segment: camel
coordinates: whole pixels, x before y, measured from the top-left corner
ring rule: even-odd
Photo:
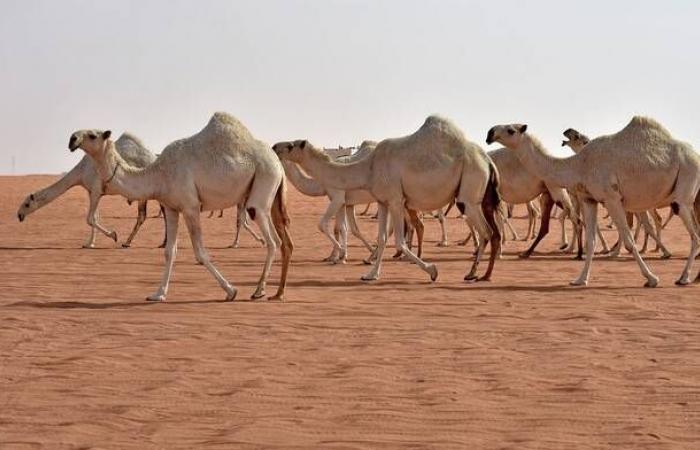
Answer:
[[[91,229],[87,241],[83,244],[83,248],[94,248],[97,230],[117,243],[117,234],[115,230],[110,231],[100,224],[97,208],[102,195],[113,195],[118,194],[109,186],[104,186],[93,161],[86,155],[67,173],[60,179],[51,185],[26,197],[20,206],[17,213],[18,220],[22,222],[35,211],[47,205],[75,186],[82,186],[89,194],[89,207],[86,220]],[[144,146],[140,139],[128,133],[123,133],[114,143],[115,149],[124,160],[135,167],[143,168],[152,163],[156,158],[154,154]],[[146,219],[147,209],[147,204],[145,200],[138,203],[138,213],[137,220],[132,231],[121,247],[128,248]],[[165,242],[160,246],[164,246]]]
[[[645,253],[648,245],[648,237],[650,236],[656,241],[656,251],[662,250],[662,259],[667,259],[671,257],[671,252],[664,245],[661,240],[662,220],[655,208],[641,213],[628,213],[626,217],[628,224],[632,225],[632,215],[636,216],[638,222],[634,234],[634,239],[636,242],[641,226],[645,231],[644,243],[640,253]],[[574,153],[580,153],[591,140],[585,135],[570,127],[562,133],[568,139],[562,142],[562,146],[567,146],[571,148]],[[611,251],[610,256],[615,257],[619,255],[621,240],[618,240]],[[599,237],[604,244],[604,249],[608,248],[596,220],[596,231]],[[577,211],[581,210],[574,195],[575,204]],[[655,229],[653,231],[650,219],[654,221]]]
[[[323,260],[334,263],[343,262],[347,259],[347,238],[343,236],[349,226],[353,235],[358,238],[369,251],[373,252],[373,247],[361,233],[357,224],[355,214],[355,205],[374,201],[369,192],[361,190],[352,190],[346,191],[334,189],[326,190],[320,183],[303,172],[297,164],[286,160],[281,161],[288,179],[291,184],[304,195],[315,197],[328,196],[331,201],[319,224],[319,229],[328,236],[327,222],[334,214],[336,218],[336,226],[340,235],[340,242],[336,248],[337,241],[333,235],[333,248],[331,254]],[[335,201],[341,202],[341,206],[335,211],[328,212]]]
[[[267,253],[262,273],[252,298],[264,297],[266,283],[277,248],[281,245],[282,265],[279,287],[272,299],[283,299],[289,263],[293,249],[293,244],[288,232],[289,220],[286,208],[286,186],[283,167],[268,146],[254,138],[242,123],[227,113],[216,112],[203,129],[194,135],[169,144],[152,164],[143,169],[132,166],[117,153],[109,131],[81,130],[72,133],[69,142],[71,152],[79,148],[92,158],[104,183],[126,198],[139,200],[156,199],[165,207],[167,239],[165,251],[165,266],[159,289],[146,299],[150,301],[165,301],[177,249],[177,235],[180,213],[184,216],[197,262],[205,266],[225,292],[227,302],[235,299],[238,291],[219,272],[211,261],[203,245],[199,211],[224,209],[241,203],[258,226],[265,240]]]
[[[689,283],[689,275],[694,260],[700,250],[700,240],[694,214],[699,207],[698,192],[700,188],[700,157],[690,145],[674,139],[664,127],[653,119],[636,116],[620,131],[611,135],[598,137],[587,144],[586,150],[566,158],[557,158],[549,154],[538,140],[527,132],[527,124],[496,125],[489,130],[486,141],[490,144],[496,141],[514,152],[526,167],[551,184],[569,189],[578,196],[582,206],[586,230],[586,258],[581,274],[570,284],[587,286],[595,245],[598,203],[604,203],[625,244],[630,247],[649,288],[657,286],[658,280],[645,263],[633,242],[633,238],[624,212],[643,212],[650,209],[670,205],[683,221],[691,239],[691,249],[683,271],[675,284],[684,285]]]
[[[548,183],[542,178],[525,167],[513,152],[505,148],[501,148],[488,152],[488,155],[496,166],[500,175],[500,184],[499,191],[504,200],[509,203],[516,204],[527,203],[541,196],[542,207],[540,229],[535,239],[528,249],[519,255],[523,258],[530,257],[539,243],[549,233],[550,212],[556,201],[563,207],[565,214],[561,217],[571,217],[576,229],[579,224],[578,217],[575,213],[572,202],[567,192],[560,187]],[[567,248],[567,242],[562,242],[560,249],[569,251],[573,250],[574,240]]]
[[[377,249],[374,265],[362,279],[366,281],[379,279],[381,270],[382,256],[386,246],[388,215],[392,216],[396,249],[429,275],[432,282],[438,278],[438,269],[434,264],[423,261],[408,248],[404,234],[404,208],[415,211],[429,211],[444,207],[456,197],[458,207],[476,228],[483,239],[466,280],[489,280],[492,273],[494,262],[500,248],[500,232],[496,224],[495,214],[500,202],[498,191],[498,171],[486,154],[479,146],[467,140],[459,129],[448,120],[437,116],[430,116],[416,132],[408,136],[381,141],[370,155],[355,162],[344,164],[337,163],[306,140],[276,143],[273,147],[278,156],[300,164],[304,170],[324,186],[345,190],[360,189],[369,190],[377,201],[379,211]],[[476,275],[478,265],[488,240],[492,246],[488,269],[480,279]]]

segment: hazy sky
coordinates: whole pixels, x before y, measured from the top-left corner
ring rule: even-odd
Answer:
[[[158,151],[171,141],[198,132],[216,110],[228,111],[244,122],[258,138],[270,142],[304,137],[321,146],[350,145],[361,141],[410,134],[433,112],[452,118],[471,139],[483,144],[488,128],[496,123],[525,122],[552,150],[560,153],[561,131],[572,126],[592,136],[620,130],[634,113],[655,116],[679,138],[700,146],[700,1],[496,1],[291,1],[63,1],[0,0],[0,173],[16,173],[57,173],[71,168],[81,156],[67,151],[69,133],[80,128],[111,128],[117,135],[126,129],[141,137],[152,150]]]

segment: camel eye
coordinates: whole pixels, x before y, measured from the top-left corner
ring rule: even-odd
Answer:
[[[29,202],[28,202],[24,205],[27,209],[30,205]]]
[[[87,136],[92,140],[96,139],[96,135],[92,133],[91,133]]]
[[[512,129],[510,127],[507,131],[510,136],[511,134],[511,136],[515,134],[515,131]]]
[[[287,149],[291,151],[293,149],[293,145],[292,144],[288,144],[290,145],[287,145]]]

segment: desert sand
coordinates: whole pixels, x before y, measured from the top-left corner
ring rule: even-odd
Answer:
[[[599,448],[698,449],[700,441],[700,285],[680,288],[673,285],[690,245],[677,217],[663,235],[675,257],[664,262],[654,253],[647,260],[661,280],[659,289],[647,289],[631,256],[595,260],[590,288],[568,287],[582,264],[556,252],[558,225],[530,261],[515,257],[526,244],[509,242],[489,284],[467,284],[461,281],[471,259],[470,251],[453,243],[467,232],[459,218],[449,218],[449,248],[436,248],[439,229],[435,219],[426,219],[426,259],[437,263],[441,274],[435,284],[409,263],[386,261],[381,281],[365,284],[358,279],[368,268],[360,263],[366,252],[353,239],[349,264],[335,267],[321,262],[331,248],[315,226],[325,200],[307,198],[290,189],[290,206],[295,247],[286,302],[247,301],[260,274],[264,250],[245,233],[240,250],[224,248],[231,242],[235,214],[229,209],[223,219],[203,219],[207,246],[219,268],[239,289],[239,301],[223,304],[224,293],[203,267],[196,266],[184,225],[181,229],[180,248],[167,303],[151,304],[143,299],[157,287],[163,261],[161,219],[148,219],[130,250],[121,249],[102,235],[97,238],[98,249],[80,249],[89,231],[84,219],[88,197],[80,187],[18,224],[15,211],[23,197],[57,179],[51,176],[0,177],[0,448],[392,448],[595,449]],[[125,239],[133,224],[136,210],[119,197],[106,197],[100,207],[102,222]],[[373,237],[375,222],[362,217],[362,228]],[[267,293],[272,294],[280,271],[275,264]],[[515,218],[514,225],[523,235],[528,221]],[[616,233],[605,231],[611,245]],[[151,217],[158,210],[154,202],[149,209]]]

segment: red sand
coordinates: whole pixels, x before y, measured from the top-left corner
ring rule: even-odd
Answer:
[[[543,241],[542,255],[521,261],[513,255],[524,245],[509,243],[490,283],[468,285],[461,281],[471,259],[466,249],[453,244],[466,233],[459,219],[449,219],[450,248],[437,248],[438,222],[427,219],[426,258],[439,264],[439,282],[430,285],[427,275],[408,263],[387,261],[380,281],[367,285],[358,280],[368,268],[359,263],[365,252],[354,239],[347,266],[330,266],[320,262],[330,248],[315,226],[325,201],[303,197],[290,188],[294,253],[286,302],[220,302],[225,294],[194,258],[183,227],[168,303],[148,304],[143,298],[157,288],[163,260],[162,250],[154,248],[162,237],[162,219],[149,219],[129,251],[120,249],[101,235],[94,251],[79,248],[88,234],[86,193],[79,188],[18,224],[15,215],[20,200],[56,177],[0,177],[0,448],[256,448],[548,448],[700,448],[700,286],[674,287],[690,245],[676,218],[664,234],[674,259],[662,262],[655,254],[647,259],[661,281],[659,289],[642,289],[643,280],[634,261],[627,255],[616,260],[595,260],[590,288],[568,288],[582,264],[555,252],[558,231]],[[232,239],[233,213],[228,210],[224,219],[203,219],[206,241],[217,266],[239,289],[240,300],[252,294],[265,253],[245,234],[240,249],[225,249]],[[133,225],[135,209],[116,196],[101,201],[102,222],[125,238]],[[273,293],[280,267],[275,263],[267,293]],[[374,236],[374,222],[362,218],[362,228]],[[526,220],[513,221],[523,234]]]

